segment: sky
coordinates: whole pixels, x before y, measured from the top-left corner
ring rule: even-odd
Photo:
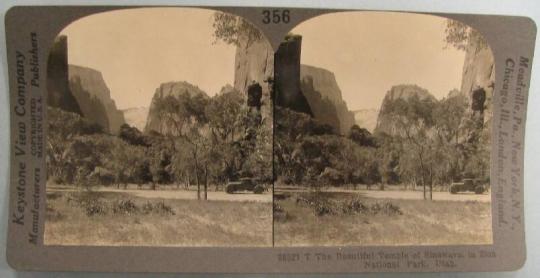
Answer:
[[[149,106],[155,90],[162,83],[172,81],[186,81],[198,86],[210,95],[216,94],[223,85],[234,83],[234,68],[235,46],[215,41],[213,34],[213,11],[193,8],[141,8],[107,12],[93,15],[77,20],[60,32],[68,37],[68,63],[92,68],[101,72],[114,100],[120,109],[134,107]],[[385,94],[393,85],[406,84],[415,84],[425,88],[439,99],[447,95],[450,90],[460,88],[463,64],[465,53],[444,44],[445,19],[436,16],[383,12],[342,12],[320,16],[304,22],[293,29],[292,33],[303,35],[301,63],[328,69],[334,73],[343,96],[350,110],[379,108]]]
[[[89,67],[101,72],[114,100],[118,108],[123,109],[133,107],[148,107],[155,91],[161,83],[172,81],[186,81],[197,86],[211,96],[219,92],[222,86],[234,83],[234,67],[235,47],[222,42],[214,43],[212,22],[214,11],[201,9],[157,8],[141,8],[101,13],[82,18],[67,26],[61,33],[68,36],[68,62],[72,64]]]
[[[379,108],[386,93],[393,85],[406,84],[416,84],[426,89],[440,100],[453,89],[460,89],[465,52],[447,46],[444,41],[445,19],[440,17],[402,13],[378,12],[345,12],[320,16],[304,22],[293,29],[292,33],[302,35],[302,44],[301,63],[324,68],[333,72],[349,110],[368,109],[375,109]]]

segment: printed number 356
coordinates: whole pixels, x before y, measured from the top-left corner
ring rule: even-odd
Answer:
[[[273,23],[273,24],[284,23],[289,23],[290,19],[290,12],[291,11],[287,10],[273,9],[275,10],[264,10],[262,13],[263,17],[262,21],[264,24],[268,24]]]

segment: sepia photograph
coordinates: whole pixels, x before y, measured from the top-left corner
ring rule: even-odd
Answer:
[[[299,24],[285,37],[275,55],[274,169],[275,175],[273,211],[275,246],[392,246],[415,245],[480,245],[493,243],[490,180],[490,162],[492,103],[495,74],[493,54],[486,40],[474,29],[458,21],[436,16],[406,13],[380,12],[339,12],[314,17]]]
[[[47,155],[46,214],[44,240],[45,245],[134,246],[164,246],[251,247],[272,245],[272,104],[270,95],[273,72],[273,52],[268,42],[257,29],[244,19],[230,14],[199,8],[132,8],[99,13],[78,19],[64,28],[51,46],[47,64]]]

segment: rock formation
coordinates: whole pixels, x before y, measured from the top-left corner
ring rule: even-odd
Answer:
[[[143,131],[146,125],[147,117],[148,117],[149,109],[148,107],[133,107],[135,108],[130,108],[122,110],[126,123],[131,126],[136,128],[140,131]]]
[[[429,99],[435,102],[437,101],[435,97],[428,92],[427,90],[416,85],[398,85],[392,87],[385,96],[381,105],[380,111],[377,119],[377,123],[374,132],[377,133],[384,133],[392,135],[398,129],[396,126],[395,120],[389,115],[394,103],[399,99],[406,100],[412,97],[417,97],[421,100],[425,100]]]
[[[288,35],[280,45],[274,56],[274,86],[275,90],[274,103],[279,106],[288,108],[294,111],[304,113],[313,116],[312,111],[308,102],[301,90],[300,72],[301,72],[300,68],[301,49],[302,37],[298,35]]]
[[[492,101],[495,77],[494,59],[492,51],[487,44],[470,41],[467,45],[462,78],[461,92],[467,96],[471,109],[471,113],[480,118],[480,121],[489,122],[492,116]],[[477,102],[481,99],[482,103]]]
[[[73,65],[69,65],[69,86],[71,91],[78,103],[84,117],[90,121],[100,125],[106,130],[112,133],[117,133],[120,127],[125,121],[122,111],[118,110],[114,101],[110,95],[110,91],[105,82],[102,75],[99,71],[90,68]]]
[[[247,103],[248,97],[248,87],[254,83],[259,84],[262,90],[261,105],[261,113],[263,117],[271,122],[272,106],[270,92],[271,83],[268,81],[273,79],[274,69],[274,52],[268,41],[262,38],[254,41],[243,37],[239,39],[239,44],[236,49],[234,86],[245,98]]]
[[[199,97],[202,99],[209,99],[208,95],[198,87],[182,80],[181,82],[170,82],[161,84],[156,90],[152,99],[147,118],[146,125],[144,129],[144,133],[157,132],[166,135],[177,135],[178,131],[176,126],[172,126],[171,122],[164,119],[162,108],[165,98],[172,97],[178,100],[182,100],[188,98]],[[176,122],[181,123],[182,127],[186,123],[192,119],[182,119],[181,113],[175,113],[174,117]],[[183,106],[185,107],[178,107],[177,111],[186,111],[192,108]],[[177,105],[185,105],[185,102],[179,101]]]
[[[115,103],[110,97],[110,93],[100,72],[92,69],[68,64],[68,42],[66,36],[60,36],[55,39],[50,51],[47,67],[47,102],[49,106],[59,108],[65,111],[77,113],[89,121],[98,124],[107,132],[116,133],[124,121],[123,113],[117,109]]]
[[[300,64],[301,48],[302,37],[297,35],[288,35],[280,45],[275,54],[268,42],[263,39],[248,42],[247,39],[241,39],[237,47],[235,61],[235,78],[234,87],[238,90],[249,100],[248,89],[251,85],[257,84],[262,87],[261,110],[263,120],[272,114],[269,79],[274,81],[275,95],[275,104],[299,112],[309,114],[321,122],[333,126],[336,131],[343,134],[347,133],[349,128],[355,123],[353,114],[347,109],[346,103],[342,100],[342,96],[333,73],[327,70]]]
[[[58,36],[54,41],[49,53],[47,68],[47,104],[52,107],[59,108],[65,111],[72,112],[82,115],[79,105],[69,89],[68,68],[67,36]]]
[[[326,69],[305,65],[301,65],[300,73],[301,77],[301,91],[306,98],[313,114],[314,118],[322,123],[331,125],[338,132],[345,135],[350,131],[350,127],[355,124],[354,114],[349,110],[345,101],[343,101],[342,95],[334,74]]]
[[[373,133],[377,124],[377,120],[379,112],[379,110],[375,109],[361,109],[359,110],[353,111],[355,119],[355,122],[359,127],[367,129],[369,132]]]

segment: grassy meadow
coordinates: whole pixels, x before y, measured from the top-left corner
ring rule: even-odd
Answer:
[[[271,246],[272,238],[272,222],[271,203],[257,202],[176,200],[157,198],[143,198],[124,193],[112,192],[61,191],[47,193],[47,210],[44,240],[46,245],[81,245],[104,246]]]
[[[323,193],[292,193],[287,199],[275,200],[274,211],[275,246],[323,246],[410,245],[447,245],[492,244],[491,216],[491,204],[487,202],[465,201],[435,201],[413,200],[379,199],[358,197],[351,194]]]

